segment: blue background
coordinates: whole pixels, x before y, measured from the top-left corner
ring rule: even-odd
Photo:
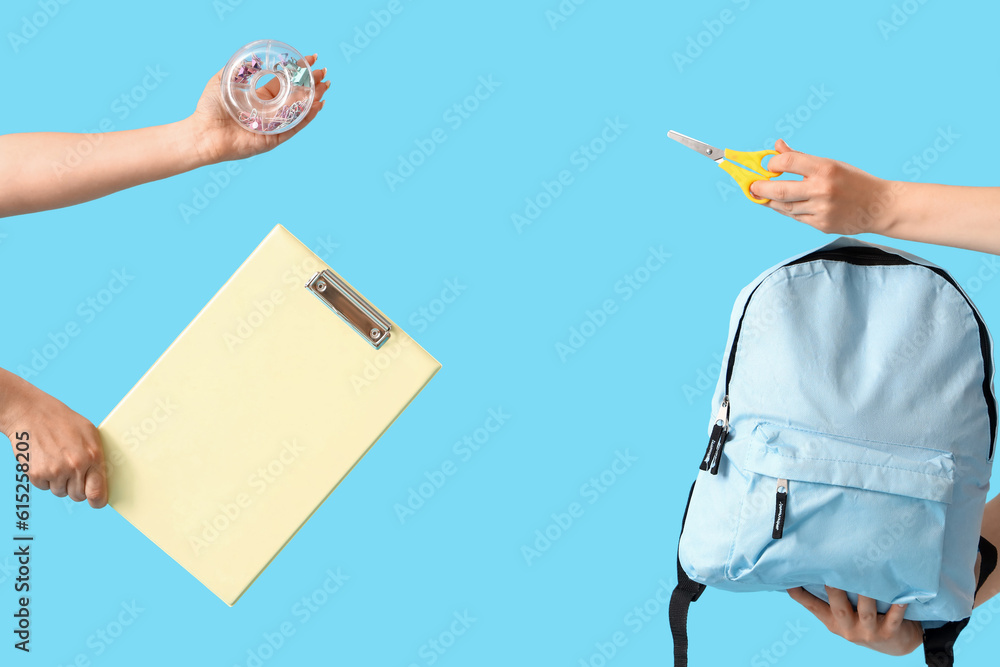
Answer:
[[[686,492],[697,470],[733,299],[762,269],[830,238],[742,198],[722,171],[665,137],[669,128],[733,149],[758,150],[780,135],[796,149],[845,161],[885,178],[996,186],[997,52],[993,45],[1000,7],[993,3],[843,2],[585,2],[553,27],[545,12],[558,10],[559,0],[482,3],[401,0],[402,11],[350,59],[340,50],[388,1],[319,2],[68,2],[47,18],[43,1],[7,0],[0,16],[6,77],[2,132],[95,130],[104,118],[123,130],[176,121],[190,114],[207,80],[247,41],[273,37],[319,57],[334,85],[316,122],[281,148],[244,163],[227,187],[211,188],[226,165],[216,165],[66,209],[0,220],[0,366],[16,370],[71,320],[82,330],[32,381],[98,424],[276,223],[283,223],[441,361],[443,369],[232,610],[110,509],[96,512],[37,491],[33,495],[33,650],[29,658],[4,645],[2,663],[134,665],[138,664],[275,665],[321,664],[430,665],[427,642],[448,630],[456,613],[477,619],[433,665],[600,665],[615,632],[626,638],[607,665],[671,664],[667,612],[654,598],[674,577],[675,545]],[[709,590],[691,611],[692,665],[883,664],[891,660],[833,636],[784,593],[738,595]],[[1000,279],[984,254],[873,238],[939,262],[967,288],[993,330],[1000,331]],[[997,605],[979,610],[959,645],[962,664],[983,664],[1000,649]],[[402,524],[393,507],[450,459],[458,471]],[[448,139],[392,191],[383,175],[439,127]],[[574,178],[533,223],[518,231],[510,219],[565,168]],[[451,449],[500,407],[511,417],[467,462]],[[135,280],[90,322],[76,310],[124,267]],[[556,348],[609,298],[617,308],[578,350],[562,359]],[[521,551],[576,501],[583,513],[530,564]],[[500,86],[457,128],[442,117],[490,75]],[[660,247],[671,256],[628,300],[615,286]],[[608,118],[628,126],[581,172],[573,154],[599,136]],[[338,567],[349,579],[305,620],[300,607]],[[580,487],[609,468],[618,451],[637,459],[600,494]],[[11,564],[0,559],[0,609],[14,610]],[[442,312],[435,302],[450,279],[466,287]],[[269,652],[266,638],[287,621],[295,632]],[[118,616],[134,600],[142,612],[118,635]],[[157,86],[139,92],[147,66],[168,73]],[[13,468],[0,477],[0,498],[13,505]],[[200,195],[209,204],[185,221],[181,210]],[[948,129],[959,137],[938,154],[933,141]],[[651,600],[646,622],[627,614]],[[420,322],[420,308],[438,309],[434,321]],[[897,663],[923,664],[920,650]],[[926,170],[910,161],[929,150]],[[9,33],[32,36],[13,45]]]

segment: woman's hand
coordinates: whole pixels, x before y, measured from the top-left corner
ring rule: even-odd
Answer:
[[[221,70],[209,80],[199,100],[195,111],[185,122],[189,124],[202,154],[202,162],[207,164],[250,157],[270,150],[292,137],[312,121],[323,107],[322,95],[330,88],[330,81],[322,81],[328,71],[324,68],[312,72],[315,89],[315,96],[311,107],[305,118],[289,131],[277,134],[268,135],[251,132],[244,128],[230,116],[223,104],[221,93]],[[265,99],[272,97],[279,92],[279,80],[275,77],[257,92]],[[317,55],[303,57],[310,66],[315,64]]]
[[[800,587],[787,590],[792,598],[804,606],[812,613],[832,632],[856,644],[887,654],[897,656],[909,654],[922,644],[923,632],[921,623],[910,620],[904,620],[903,616],[907,605],[893,604],[886,614],[877,614],[875,599],[858,595],[857,612],[844,591],[826,586],[829,605]]]
[[[848,164],[833,159],[818,157],[793,150],[780,138],[774,145],[779,154],[770,158],[766,168],[772,171],[803,175],[803,180],[763,180],[752,183],[750,190],[756,196],[770,199],[766,206],[782,214],[810,225],[826,233],[855,234],[866,232],[884,233],[890,225],[893,205],[901,187],[893,182],[876,177]]]
[[[258,134],[243,128],[223,107],[220,88],[221,70],[208,82],[193,114],[184,120],[164,125],[130,130],[86,134],[43,132],[0,135],[0,213],[0,217],[23,214],[68,206],[102,197],[126,188],[161,179],[218,162],[249,157],[272,149],[296,134],[312,121],[323,106],[322,97],[331,84],[322,81],[326,68],[312,73],[316,89],[313,103],[305,118],[289,131],[274,135]],[[258,90],[265,96],[277,94],[281,85],[276,78]],[[303,59],[311,65],[317,60],[313,54]]]

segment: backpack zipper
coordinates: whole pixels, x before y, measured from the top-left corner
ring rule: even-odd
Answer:
[[[783,528],[785,523],[787,502],[788,484],[788,479],[778,479],[776,487],[775,514],[772,531],[772,539],[781,539],[783,535]]]
[[[992,358],[990,353],[988,331],[984,322],[969,298],[948,273],[938,267],[931,267],[916,263],[894,254],[888,253],[878,248],[853,246],[845,248],[816,251],[777,268],[826,259],[867,266],[882,265],[913,265],[929,269],[943,278],[956,289],[965,300],[978,324],[984,371],[983,392],[987,407],[990,427],[990,440],[988,460],[993,459],[997,427],[997,400],[992,390],[991,381],[993,374]],[[757,289],[766,280],[766,276],[748,296],[735,333],[727,364],[724,405],[728,408],[728,396],[738,343],[744,318],[750,302]],[[725,431],[728,432],[728,420]]]
[[[724,398],[717,415],[717,419],[711,433],[709,443],[704,457],[699,469],[702,470],[708,470],[712,475],[716,475],[718,471],[722,450],[728,435],[728,415],[729,401],[727,394]]]

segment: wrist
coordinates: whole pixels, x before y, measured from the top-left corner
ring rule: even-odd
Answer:
[[[876,201],[872,204],[873,208],[880,208],[880,214],[873,217],[873,227],[868,231],[886,236],[895,237],[900,223],[905,217],[903,210],[906,199],[906,183],[902,181],[883,180]]]
[[[176,123],[178,128],[179,148],[186,167],[185,171],[221,162],[216,150],[217,142],[213,141],[212,133],[202,126],[195,114]]]
[[[0,431],[10,436],[23,408],[24,385],[29,384],[19,377],[8,371],[0,368]]]

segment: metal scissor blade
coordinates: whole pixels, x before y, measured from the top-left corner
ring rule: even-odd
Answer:
[[[668,137],[718,162],[722,160],[724,156],[724,150],[719,149],[707,144],[672,130],[668,132]]]

